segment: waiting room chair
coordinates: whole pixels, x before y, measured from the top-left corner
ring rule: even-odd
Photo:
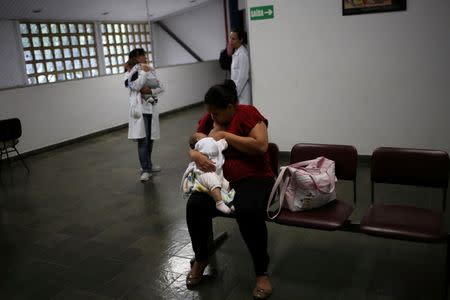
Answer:
[[[10,161],[9,153],[15,151],[18,157],[21,161],[29,173],[30,171],[22,156],[19,152],[16,147],[22,134],[22,129],[20,120],[17,118],[12,118],[10,119],[0,120],[0,162],[3,156],[4,152],[8,161]]]
[[[449,247],[444,215],[449,177],[449,156],[445,151],[402,148],[381,147],[376,149],[372,154],[371,167],[371,179],[372,183],[371,194],[372,204],[362,219],[360,225],[360,231],[366,234],[389,238],[431,243],[447,243],[446,285],[448,283],[449,257]],[[440,188],[443,193],[443,206],[442,212],[421,208],[408,204],[401,205],[395,204],[374,203],[374,183],[396,184]],[[447,299],[447,285],[443,291],[443,299]]]
[[[321,207],[309,210],[297,212],[293,212],[283,207],[274,221],[279,224],[293,226],[333,231],[342,228],[347,222],[354,209],[352,205],[345,201],[337,199]],[[307,143],[300,143],[293,146],[290,157],[290,164],[302,161],[309,160],[322,156],[335,161],[335,169],[337,180],[347,180],[353,182],[353,203],[356,204],[356,186],[357,164],[357,151],[355,147],[348,145],[314,144]]]

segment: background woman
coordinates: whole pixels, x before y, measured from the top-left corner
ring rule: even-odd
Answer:
[[[244,104],[251,105],[252,103],[250,80],[250,67],[249,54],[247,49],[244,45],[245,39],[245,33],[240,29],[234,29],[230,32],[229,39],[229,44],[234,48],[234,52],[232,56],[231,69],[231,78],[234,82],[236,86],[239,104]]]
[[[153,165],[151,158],[154,140],[159,138],[160,134],[159,129],[159,116],[157,104],[157,94],[163,91],[161,89],[153,90],[147,86],[144,86],[146,81],[146,73],[153,72],[147,62],[147,58],[145,50],[141,48],[133,49],[129,54],[129,60],[137,64],[136,66],[127,70],[125,78],[125,84],[129,89],[130,108],[128,138],[137,140],[138,144],[138,154],[141,167],[141,171],[140,180],[143,182],[148,181],[152,176],[152,172],[157,172],[161,170],[160,166]],[[152,94],[152,97],[142,97],[146,94]],[[153,99],[153,101],[149,101],[146,99]]]

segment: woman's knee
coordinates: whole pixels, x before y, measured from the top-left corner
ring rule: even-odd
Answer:
[[[203,211],[206,209],[208,209],[209,203],[207,203],[211,201],[210,196],[205,193],[197,192],[193,192],[188,199],[186,207],[187,211]]]
[[[265,211],[260,210],[256,209],[246,208],[242,208],[240,209],[236,208],[235,215],[237,221],[241,223],[255,223],[265,222]]]
[[[138,147],[140,148],[144,147],[148,147],[148,143],[147,138],[141,138],[137,140],[138,142]]]

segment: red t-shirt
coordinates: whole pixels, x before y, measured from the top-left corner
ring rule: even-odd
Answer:
[[[235,182],[245,178],[254,177],[274,177],[274,174],[271,168],[268,151],[262,155],[252,154],[247,154],[240,151],[228,144],[228,148],[223,153],[225,157],[225,162],[223,166],[224,177],[230,182]],[[238,105],[232,120],[227,126],[226,131],[239,136],[248,136],[250,132],[259,122],[263,121],[267,127],[268,121],[259,112],[254,106],[246,105]],[[208,112],[199,122],[197,131],[208,135],[213,127],[213,121],[210,114]]]

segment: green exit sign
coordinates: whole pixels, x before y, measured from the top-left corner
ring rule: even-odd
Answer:
[[[273,5],[269,5],[267,6],[251,7],[250,10],[250,19],[253,20],[273,19],[274,17],[274,12]]]

